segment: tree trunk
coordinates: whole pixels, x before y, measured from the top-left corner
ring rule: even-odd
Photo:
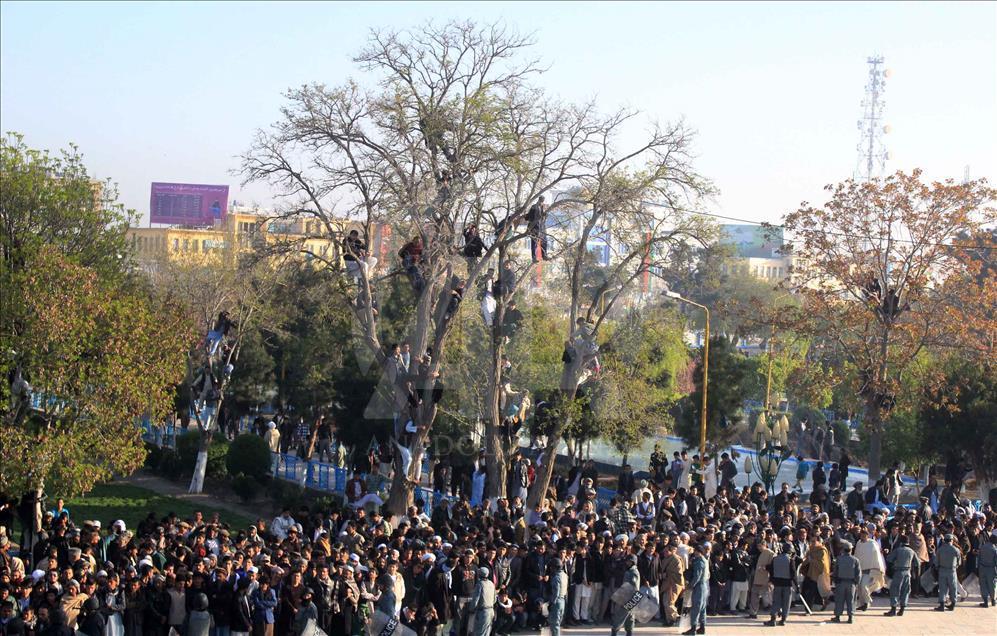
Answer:
[[[502,429],[502,415],[500,407],[500,397],[502,377],[502,355],[503,349],[501,336],[493,336],[492,359],[488,398],[488,415],[485,421],[486,468],[487,474],[485,498],[506,497],[507,458]],[[499,328],[495,326],[492,331],[498,332]]]
[[[550,485],[554,469],[557,448],[560,443],[563,432],[568,424],[568,416],[564,416],[558,420],[553,431],[547,437],[547,444],[541,454],[541,466],[537,473],[535,481],[528,494],[527,509],[533,509],[544,497]],[[578,354],[572,363],[564,365],[561,381],[561,397],[562,403],[567,403],[575,399],[578,381],[583,367],[582,355]]]
[[[489,372],[488,403],[488,413],[485,422],[486,471],[487,475],[484,499],[490,499],[506,496],[508,461],[503,435],[502,426],[504,415],[501,411],[501,394],[503,382],[503,362],[505,337],[504,322],[506,305],[515,289],[503,289],[501,294],[496,298],[496,306],[491,329],[491,349],[492,357]],[[498,267],[500,275],[506,261],[506,248],[503,244],[498,251]],[[491,285],[492,280],[487,280],[486,284]]]
[[[976,480],[978,493],[978,497],[984,505],[988,503],[990,490],[997,486],[997,476],[993,466],[987,465],[974,461],[972,463]]]
[[[527,509],[532,510],[544,497],[550,485],[556,459],[556,449],[560,442],[560,437],[566,422],[562,421],[557,424],[554,431],[548,436],[547,444],[541,453],[540,460],[540,466],[534,483],[528,494],[527,503]]]
[[[207,431],[202,428],[199,438],[198,452],[188,492],[194,494],[198,494],[202,492],[206,473],[208,454],[208,450],[211,440],[211,432]]]
[[[400,469],[400,459],[396,457],[396,467],[392,481],[387,502],[384,503],[389,512],[396,515],[403,515],[414,502],[414,485],[407,480]],[[413,464],[416,460],[415,453],[413,453]],[[421,452],[419,459],[421,462]]]
[[[394,462],[395,468],[388,499],[385,505],[390,512],[397,515],[404,515],[408,507],[412,505],[414,500],[414,490],[418,483],[416,475],[421,476],[421,465],[424,454],[425,443],[437,413],[437,407],[432,402],[432,394],[436,384],[435,380],[429,379],[423,392],[423,403],[418,412],[419,421],[417,425],[417,431],[409,447],[412,457],[408,472],[403,472],[400,453],[394,453]],[[434,359],[430,369],[431,374],[438,369],[442,351]]]
[[[868,467],[869,487],[873,486],[880,476],[881,470],[881,462],[883,427],[883,414],[880,406],[877,402],[877,397],[873,395],[866,399],[864,422],[868,428],[869,436]]]

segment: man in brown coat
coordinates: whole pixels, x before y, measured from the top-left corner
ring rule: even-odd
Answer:
[[[676,552],[676,546],[672,543],[665,545],[663,555],[659,563],[659,602],[664,626],[669,627],[675,624],[679,616],[676,606],[676,602],[684,590],[684,571],[685,567],[683,559]]]
[[[752,618],[757,618],[757,613],[759,608],[760,600],[768,594],[770,587],[770,579],[767,567],[772,561],[775,555],[767,541],[761,541],[759,547],[759,554],[754,574],[751,581],[751,587],[749,593],[749,616]]]

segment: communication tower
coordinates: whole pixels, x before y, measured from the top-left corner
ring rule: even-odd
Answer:
[[[889,155],[884,144],[884,135],[890,133],[890,127],[883,124],[883,110],[885,106],[884,96],[886,81],[890,74],[889,70],[883,68],[884,59],[881,55],[867,58],[869,69],[868,81],[865,88],[865,97],[861,103],[862,114],[857,123],[860,134],[860,140],[857,147],[858,157],[856,172],[856,179],[868,180],[882,176]]]

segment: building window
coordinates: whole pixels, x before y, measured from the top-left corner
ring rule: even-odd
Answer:
[[[179,239],[175,238],[173,240],[173,250],[175,251],[179,251]]]
[[[190,243],[189,239],[184,239],[183,242],[183,251],[185,252],[189,251],[190,247]]]
[[[203,252],[207,253],[210,249],[211,242],[206,239],[201,242],[203,243],[202,244]]]

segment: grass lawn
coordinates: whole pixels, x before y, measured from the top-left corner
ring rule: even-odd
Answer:
[[[207,520],[217,511],[222,522],[233,528],[245,528],[252,524],[252,520],[231,512],[159,494],[147,489],[127,484],[105,484],[96,486],[92,491],[84,496],[68,499],[66,505],[75,523],[79,524],[83,521],[95,519],[100,521],[103,528],[109,528],[114,521],[120,519],[125,521],[129,529],[134,529],[141,520],[145,519],[150,511],[155,512],[157,518],[161,518],[174,511],[180,519],[188,519],[199,509]]]

